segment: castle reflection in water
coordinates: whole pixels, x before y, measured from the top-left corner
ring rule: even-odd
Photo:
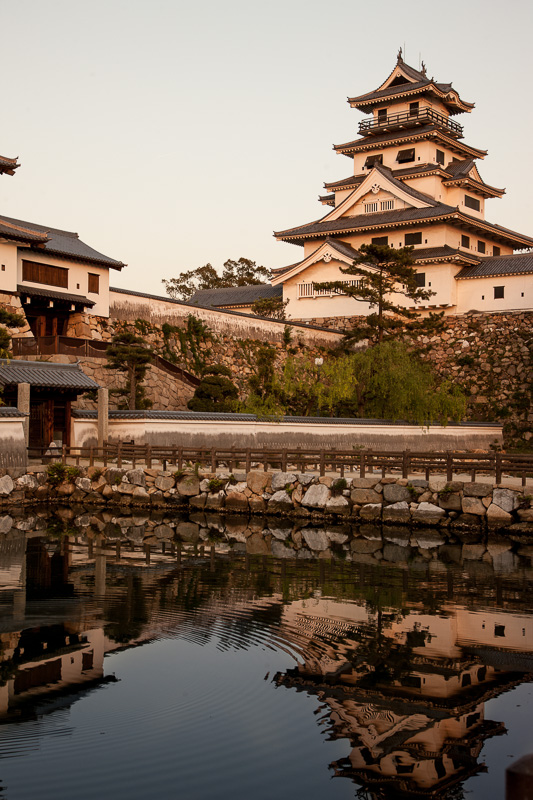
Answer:
[[[11,722],[54,711],[113,678],[104,676],[105,653],[145,643],[163,634],[190,635],[193,614],[196,641],[208,640],[220,615],[232,617],[242,645],[252,641],[252,628],[261,623],[263,639],[287,651],[291,666],[274,677],[275,685],[317,695],[321,703],[320,725],[326,725],[330,737],[348,740],[346,757],[332,764],[335,774],[351,778],[372,797],[446,797],[453,787],[484,767],[480,754],[485,739],[505,732],[504,721],[485,720],[485,702],[528,679],[533,671],[532,567],[530,559],[515,559],[512,569],[496,574],[486,562],[408,564],[388,567],[338,560],[284,560],[247,555],[241,545],[235,550],[222,533],[216,542],[186,546],[176,542],[152,548],[83,535],[61,527],[55,520],[48,529],[14,532],[0,541],[0,721]]]

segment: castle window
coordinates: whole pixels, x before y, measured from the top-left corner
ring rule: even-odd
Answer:
[[[417,287],[421,288],[425,287],[426,283],[426,275],[425,273],[417,272],[415,276],[415,282]]]
[[[88,273],[88,292],[91,293],[99,294],[99,275],[97,274]]]
[[[23,268],[23,281],[55,286],[63,288],[68,288],[68,269],[49,265],[36,262],[23,260],[22,264]]]
[[[398,151],[397,159],[396,159],[398,163],[406,163],[415,161],[415,148],[410,148],[408,149]]]
[[[468,195],[465,195],[464,200],[466,207],[470,208],[479,212],[481,207],[479,199],[472,197]]]
[[[419,112],[419,102],[417,101],[415,102],[411,102],[409,105],[409,116],[414,117],[418,116]]]
[[[364,209],[365,213],[374,213],[378,211],[378,205],[377,201],[372,203],[368,203],[364,204]]]
[[[505,637],[505,626],[503,625],[495,624],[494,632],[494,636],[497,637]]]
[[[478,241],[477,244],[477,248],[479,253],[483,253],[483,255],[486,251],[486,245],[484,241]]]
[[[500,247],[497,246],[493,246],[493,256],[499,256],[501,255],[501,251]]]
[[[368,156],[365,162],[364,166],[369,169],[373,167],[374,165],[383,163],[383,154],[377,154]]]
[[[436,151],[436,162],[439,164],[444,165],[445,163],[445,152],[438,149]]]
[[[494,289],[494,299],[503,299],[504,297],[504,286],[495,286]]]
[[[461,238],[461,247],[466,248],[470,248],[470,239],[467,235],[462,235]]]
[[[379,124],[380,123],[386,123],[388,109],[386,108],[380,108],[382,109],[378,109],[378,115],[377,115]]]
[[[405,233],[405,246],[417,245],[422,243],[422,232],[416,232],[412,233]]]
[[[382,201],[380,203],[380,207],[382,211],[394,210],[394,200],[390,199],[392,200],[388,200]]]
[[[388,236],[385,236],[381,237],[374,237],[370,240],[372,245],[384,246],[388,246]]]

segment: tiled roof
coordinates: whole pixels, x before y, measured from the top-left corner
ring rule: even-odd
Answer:
[[[414,198],[427,203],[432,206],[436,206],[440,203],[432,197],[415,189],[410,187],[407,183],[399,181],[394,175],[393,171],[389,168],[379,164],[373,166],[383,175],[395,185],[398,189]]]
[[[413,256],[416,261],[423,260],[450,258],[458,258],[459,260],[472,261],[479,261],[478,257],[457,249],[455,249],[447,245],[439,247],[417,248],[413,251]]]
[[[412,130],[402,130],[377,136],[364,136],[348,142],[336,145],[333,145],[333,149],[342,153],[347,150],[347,156],[351,152],[363,149],[370,149],[374,150],[377,146],[398,143],[403,140],[408,141],[415,139],[424,139],[426,134],[433,133],[447,142],[456,150],[460,152],[471,152],[477,154],[481,157],[486,155],[487,151],[464,144],[455,140],[450,140],[436,124],[432,124],[418,127]]]
[[[10,406],[4,406],[0,408],[0,417],[6,418],[7,417],[12,418],[16,418],[25,417],[26,415],[17,408]]]
[[[42,244],[40,243],[46,243],[48,238],[46,234],[20,225],[9,223],[0,217],[0,233],[3,237],[19,241]]]
[[[114,287],[109,288],[110,293],[116,293],[134,297],[140,297],[188,307],[193,311],[194,309],[203,308],[211,311],[213,307],[206,306],[172,298],[167,296],[161,296],[125,289]],[[321,331],[339,333],[339,332],[323,326],[315,325],[311,325],[306,322],[287,320],[268,319],[269,323],[299,327],[303,325],[307,328]],[[225,308],[222,307],[217,310],[217,313],[236,316],[240,318],[244,317],[252,320],[263,319],[253,314]],[[278,274],[288,269],[284,267],[280,270],[271,270]]]
[[[190,303],[210,307],[244,305],[249,305],[257,300],[273,298],[282,296],[282,288],[268,284],[257,284],[247,286],[200,290],[195,293],[190,299]]]
[[[359,215],[351,217],[345,217],[327,222],[320,220],[301,226],[277,232],[273,235],[279,238],[312,234],[324,234],[347,230],[354,230],[360,228],[380,227],[395,223],[410,222],[441,216],[449,216],[457,213],[457,209],[444,204],[438,204],[433,207],[425,208],[413,208]]]
[[[253,414],[202,412],[139,410],[131,411],[125,410],[123,411],[109,411],[109,419],[146,419],[196,421],[224,421],[269,422],[269,418],[259,418]],[[391,425],[391,420],[354,418],[283,416],[281,422],[298,424],[347,425],[367,426],[372,425],[387,426]],[[76,419],[97,419],[97,410],[72,409],[72,414]],[[454,424],[460,427],[488,427],[501,428],[500,423],[487,423],[466,422]],[[417,423],[408,423],[396,420],[395,424],[402,424],[411,427],[419,427]],[[277,417],[271,421],[278,424],[281,418]]]
[[[13,159],[1,156],[0,157],[0,174],[3,173],[13,175],[15,170],[21,165],[17,163],[17,158],[13,158]]]
[[[480,264],[471,266],[464,267],[455,278],[460,279],[465,279],[492,276],[529,274],[533,274],[533,252],[528,253],[484,258]]]
[[[71,303],[82,304],[87,307],[91,307],[95,305],[95,302],[89,299],[84,296],[61,292],[55,290],[43,289],[31,286],[17,285],[17,290],[20,294],[24,294],[32,296],[63,300]]]
[[[455,178],[456,177],[467,176],[470,171],[476,162],[472,159],[466,159],[464,160],[456,161],[452,161],[445,169],[445,171]]]
[[[50,362],[11,360],[0,359],[0,385],[10,385],[22,383],[28,383],[32,386],[45,387],[56,387],[60,389],[78,389],[82,391],[100,388],[98,384],[81,370],[78,364],[58,364]]]
[[[35,240],[44,243],[44,247],[39,247],[39,252],[54,254],[121,270],[124,263],[109,257],[95,250],[80,240],[77,233],[66,231],[15,219],[0,215],[0,230],[2,225],[7,234],[12,225],[35,234]],[[15,229],[13,233],[13,238],[20,238]],[[39,232],[42,236],[37,236]],[[45,234],[45,239],[42,235]]]
[[[428,172],[433,172],[444,169],[436,164],[424,164],[422,165],[416,165],[410,168],[394,169],[391,170],[393,176],[396,178]],[[363,175],[352,176],[337,181],[324,183],[324,188],[336,190],[336,189],[351,188],[360,185],[365,179],[369,173]]]

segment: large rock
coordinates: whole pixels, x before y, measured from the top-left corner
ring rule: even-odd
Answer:
[[[381,504],[382,500],[382,495],[371,488],[354,488],[351,492],[351,498],[353,502],[360,505],[373,504]]]
[[[199,525],[193,522],[183,521],[176,524],[176,534],[181,540],[193,543],[197,541],[199,537],[199,533],[200,529]]]
[[[519,507],[521,497],[519,493],[510,489],[502,488],[495,488],[493,491],[493,504],[499,507],[504,511],[510,514],[513,511]]]
[[[260,470],[252,470],[247,475],[246,481],[249,489],[256,495],[262,495],[263,492],[268,485],[270,477],[268,473]]]
[[[260,514],[266,510],[266,503],[263,498],[256,495],[252,495],[249,499],[249,505],[251,513],[256,514]]]
[[[475,496],[465,496],[462,500],[462,510],[465,514],[469,514],[479,516],[485,516],[487,510],[479,497]]]
[[[382,513],[382,518],[384,522],[408,522],[410,519],[410,511],[408,503],[405,501],[400,501],[383,508]],[[398,488],[404,488],[403,486]]]
[[[126,474],[126,477],[131,484],[144,487],[146,486],[146,478],[143,469],[139,468],[129,470]]]
[[[36,490],[40,484],[34,474],[24,474],[16,480],[16,484],[17,488],[28,490]]]
[[[314,477],[313,473],[308,473],[298,472],[297,477],[300,484],[304,487],[308,486],[314,481]]]
[[[214,492],[208,494],[207,496],[205,505],[206,509],[216,509],[223,508],[225,503],[225,492],[221,488],[221,490]]]
[[[246,552],[252,555],[267,555],[271,553],[270,540],[265,538],[262,534],[254,533],[246,539]]]
[[[330,498],[327,500],[325,510],[329,513],[340,515],[349,515],[350,511],[350,505],[348,501],[345,497],[340,496],[336,496]]]
[[[193,497],[199,494],[200,488],[200,479],[193,475],[187,475],[177,482],[176,488],[179,495],[184,496]]]
[[[13,525],[13,518],[9,515],[0,516],[0,534],[4,534],[8,533],[11,529]]]
[[[385,544],[383,548],[383,556],[384,560],[394,563],[406,563],[411,552],[410,547],[405,547],[395,544]]]
[[[382,514],[382,507],[381,503],[370,503],[362,506],[359,512],[360,519],[369,520],[373,520],[380,519]]]
[[[246,495],[232,491],[226,495],[225,506],[227,510],[247,511],[249,506],[248,499]]]
[[[293,500],[285,490],[280,490],[273,494],[268,501],[268,511],[272,513],[287,512],[293,509]]]
[[[271,488],[274,493],[285,488],[289,484],[293,484],[297,479],[297,475],[293,473],[287,472],[277,472],[273,474],[272,479]]]
[[[444,545],[446,540],[444,536],[436,531],[428,530],[420,530],[414,532],[413,540],[420,549],[430,549]]]
[[[358,539],[353,539],[350,545],[352,552],[360,554],[363,553],[369,554],[374,553],[382,548],[382,540],[370,540],[363,538],[356,538]]]
[[[105,473],[105,479],[109,485],[116,485],[121,482],[123,477],[126,473],[126,469],[112,467],[107,469]]]
[[[485,545],[481,544],[472,543],[468,543],[463,545],[462,552],[462,556],[463,560],[480,560],[485,552]]]
[[[155,487],[161,491],[165,492],[174,487],[175,482],[173,477],[160,475],[155,478]]]
[[[135,485],[132,497],[133,502],[140,503],[148,503],[150,500],[150,496],[145,487],[139,485]]]
[[[91,492],[93,488],[92,483],[90,479],[86,477],[79,477],[75,479],[75,484],[77,488],[86,493]]]
[[[165,524],[162,524],[155,527],[152,532],[154,536],[155,536],[159,539],[172,539],[174,535],[174,530],[169,526]]]
[[[380,481],[380,477],[372,477],[360,478],[354,477],[352,480],[352,488],[369,489],[373,489]]]
[[[323,551],[328,549],[329,545],[329,541],[325,531],[321,529],[302,529],[302,535],[308,547],[312,550]]]
[[[471,483],[465,482],[463,485],[463,497],[484,497],[491,494],[493,490],[493,485],[489,483],[469,482]]]
[[[396,484],[386,484],[383,488],[383,495],[386,502],[395,504],[399,502],[411,500],[411,492],[407,487]]]
[[[302,505],[307,507],[324,509],[328,500],[330,499],[331,493],[328,487],[323,484],[313,484],[308,489],[302,499]]]
[[[446,516],[446,511],[438,506],[428,502],[421,502],[418,507],[412,511],[412,517],[413,521],[431,524],[432,523],[437,523]],[[444,542],[440,542],[441,545]]]
[[[486,513],[487,521],[489,527],[498,527],[512,524],[513,520],[512,514],[506,511],[498,504],[492,503],[488,508]]]
[[[13,491],[14,487],[14,483],[12,479],[9,475],[4,475],[0,480],[0,496],[8,496]]]
[[[518,510],[518,516],[521,522],[533,522],[533,508],[525,509]]]
[[[279,558],[295,558],[295,551],[282,542],[277,540],[272,540],[271,545],[271,552],[274,557]]]
[[[438,500],[440,508],[444,509],[448,511],[460,511],[462,510],[460,494],[456,493],[445,493],[439,495],[439,500]]]
[[[123,480],[117,487],[118,492],[122,495],[133,495],[134,490],[135,486],[127,481]]]

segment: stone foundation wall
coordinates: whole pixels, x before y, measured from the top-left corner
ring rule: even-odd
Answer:
[[[127,508],[172,508],[204,513],[218,512],[286,517],[311,525],[306,535],[316,538],[312,524],[315,519],[368,524],[375,526],[409,526],[452,530],[504,530],[533,539],[533,516],[532,497],[519,487],[512,488],[479,482],[448,482],[438,477],[429,480],[386,478],[341,478],[321,477],[308,473],[251,471],[234,475],[163,471],[145,468],[128,469],[112,467],[107,469],[66,467],[56,463],[46,470],[8,471],[0,478],[0,507],[6,511],[12,506],[65,503],[77,506],[81,511],[100,506]]]

